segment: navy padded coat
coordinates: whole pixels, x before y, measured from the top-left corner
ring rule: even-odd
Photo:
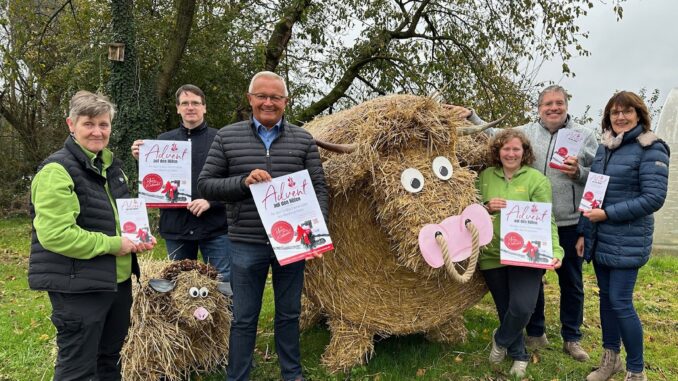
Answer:
[[[589,261],[593,259],[597,263],[614,268],[639,268],[647,262],[651,253],[654,227],[654,213],[662,207],[667,194],[668,170],[670,151],[668,146],[651,131],[644,132],[641,124],[624,134],[621,144],[615,148],[610,148],[612,138],[611,134],[606,134],[597,152],[590,171],[611,176],[603,203],[603,209],[609,219],[598,223],[592,223],[585,217],[580,217],[579,232],[585,236],[585,258]]]

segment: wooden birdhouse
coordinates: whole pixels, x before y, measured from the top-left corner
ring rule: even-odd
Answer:
[[[109,48],[108,52],[108,56],[109,60],[114,61],[120,61],[120,62],[124,61],[125,44],[123,43],[109,43],[108,48]]]

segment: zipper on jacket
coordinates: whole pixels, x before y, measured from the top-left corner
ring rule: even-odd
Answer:
[[[74,279],[76,277],[75,272],[75,259],[71,259],[71,264],[70,279]]]
[[[270,153],[269,149],[266,149],[266,161],[267,171],[272,177],[273,175],[271,174],[272,166],[272,165],[270,157]]]
[[[550,159],[553,155],[553,151],[551,149],[551,143],[552,145],[554,135],[557,135],[558,131],[557,130],[555,134],[551,133],[550,135],[551,135],[548,148],[547,149],[547,154],[545,158],[543,171],[542,172],[543,175],[547,175],[546,174],[547,167],[550,161]]]
[[[608,149],[609,148],[605,148],[605,157],[604,161],[603,174],[606,174],[608,164],[612,155],[613,151]]]

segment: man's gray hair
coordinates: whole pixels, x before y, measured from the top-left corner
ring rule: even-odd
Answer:
[[[565,101],[565,105],[569,104],[568,103],[569,94],[567,92],[562,86],[558,85],[550,85],[542,90],[539,94],[538,99],[538,105],[541,105],[544,97],[546,93],[557,92],[563,93]]]
[[[248,88],[248,92],[251,93],[253,89],[254,82],[259,78],[269,78],[276,79],[282,82],[284,89],[284,97],[290,96],[289,95],[286,83],[283,77],[273,72],[269,71],[262,71],[255,74],[252,78]]]
[[[91,118],[108,113],[112,122],[116,111],[115,106],[105,95],[98,93],[94,93],[84,90],[80,90],[71,99],[69,105],[69,113],[68,117],[75,123],[80,116],[87,116]]]

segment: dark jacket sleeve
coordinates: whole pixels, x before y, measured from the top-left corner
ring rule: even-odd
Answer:
[[[222,140],[223,136],[219,132],[215,137],[210,149],[204,166],[198,179],[198,188],[204,198],[210,200],[220,200],[228,202],[234,202],[241,201],[251,196],[249,189],[244,182],[245,176],[242,175],[229,177],[228,161],[224,153]]]
[[[324,172],[317,146],[314,140],[311,140],[311,144],[309,145],[304,165],[308,171],[324,218],[326,223],[329,223],[328,217],[329,215],[329,197],[325,181]]]
[[[604,207],[609,220],[615,222],[632,221],[651,214],[655,212],[661,208],[665,200],[667,194],[668,178],[669,152],[663,142],[657,142],[643,151],[639,171],[639,177],[641,190],[639,196]]]

